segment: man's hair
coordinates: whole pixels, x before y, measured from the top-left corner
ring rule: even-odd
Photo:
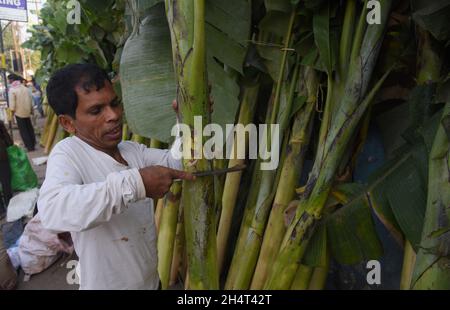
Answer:
[[[76,88],[80,87],[88,93],[95,87],[97,91],[101,89],[105,86],[105,81],[111,82],[106,72],[95,64],[72,64],[64,67],[53,74],[46,88],[48,102],[57,115],[68,115],[75,118],[76,110],[78,102],[78,98]]]
[[[9,74],[7,78],[9,80],[16,81],[20,81],[24,78],[22,78],[16,74],[12,73],[13,74]]]

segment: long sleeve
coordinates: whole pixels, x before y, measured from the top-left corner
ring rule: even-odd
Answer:
[[[110,220],[113,215],[123,212],[129,204],[145,198],[145,188],[138,170],[134,168],[111,173],[107,176],[105,181],[88,184],[83,184],[81,175],[68,156],[62,152],[52,152],[48,162],[45,180],[40,190],[38,205],[41,220],[45,228],[55,231],[63,231],[78,232],[92,228]]]
[[[151,166],[158,165],[168,167],[174,169],[180,170],[183,168],[181,160],[176,159],[172,156],[172,152],[168,149],[162,150],[163,149],[148,148],[144,145],[138,144],[139,152],[141,152],[144,159],[144,166]]]
[[[9,107],[11,111],[12,109],[13,113],[16,109],[16,96],[15,92],[11,91],[9,91],[8,97],[9,103]]]

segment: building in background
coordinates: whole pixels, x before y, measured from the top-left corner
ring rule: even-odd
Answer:
[[[22,76],[27,79],[30,79],[34,74],[36,64],[33,64],[33,59],[39,59],[39,52],[25,49],[21,46],[30,36],[27,30],[33,25],[40,23],[39,13],[46,0],[21,0],[22,2],[26,2],[27,14],[27,22],[23,22],[2,20],[1,25],[3,30],[4,50],[6,69],[12,72],[14,72]]]

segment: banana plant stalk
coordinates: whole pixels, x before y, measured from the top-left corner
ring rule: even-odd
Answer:
[[[222,207],[217,235],[217,251],[219,272],[221,272],[223,267],[229,236],[232,218],[239,190],[242,171],[231,173],[226,175],[222,198]],[[255,109],[257,97],[259,89],[259,83],[253,86],[247,86],[244,90],[239,114],[238,123],[246,127],[252,120]],[[228,167],[230,168],[235,166],[244,164],[245,159],[237,159],[237,147],[238,141],[235,140],[232,149],[231,154],[235,154],[233,158],[229,160]]]
[[[421,86],[437,82],[439,78],[442,62],[434,42],[431,36],[427,31],[417,27],[417,32],[419,40],[418,45],[417,66],[418,70],[417,75],[417,84]],[[417,254],[409,241],[405,239],[404,256],[403,263],[400,286],[400,289],[409,290],[412,284],[413,276],[419,268],[415,270]],[[428,255],[421,252],[419,261],[417,261],[417,266],[421,265],[426,263],[425,257],[433,257],[433,255]],[[425,288],[425,283],[430,283],[434,281],[428,278],[427,281],[421,282]],[[428,237],[424,235],[424,242],[427,242]],[[433,182],[432,176],[430,174],[430,182]],[[430,168],[435,161],[430,162]],[[432,210],[427,208],[427,213]],[[428,273],[432,274],[433,272]]]
[[[447,101],[434,140],[429,157],[428,184],[428,191],[427,204],[421,241],[416,260],[411,287],[413,289],[450,289],[449,229],[448,224],[450,217],[448,209],[450,202],[449,165],[450,159],[449,146],[450,148],[448,121],[450,117],[450,98],[446,98]],[[432,38],[428,32],[419,29],[419,45],[421,53],[418,58],[421,66],[418,77],[418,84],[425,84],[432,83],[438,80],[442,63]]]
[[[291,285],[299,264],[307,247],[309,241],[322,215],[322,211],[328,198],[336,173],[347,146],[368,106],[372,101],[376,93],[390,72],[390,70],[376,83],[371,91],[367,90],[382,42],[391,4],[390,0],[381,1],[381,25],[370,25],[366,27],[366,23],[360,22],[356,30],[351,53],[349,70],[341,77],[345,82],[345,96],[327,98],[327,104],[332,101],[332,107],[325,107],[325,113],[321,127],[319,145],[312,171],[310,175],[303,195],[296,212],[295,218],[288,228],[276,259],[269,274],[265,289],[288,289]],[[365,10],[363,10],[359,21],[365,19]],[[328,72],[328,81],[332,80],[331,72]],[[328,95],[334,93],[328,90]]]
[[[163,210],[164,206],[164,199],[161,198],[156,201],[155,208],[155,220],[156,232],[159,233],[159,231],[162,215]],[[155,200],[154,201],[155,203]]]
[[[159,228],[157,247],[158,247],[158,272],[160,277],[162,289],[167,289],[169,285],[172,259],[174,252],[174,247],[177,224],[177,218],[181,193],[181,182],[175,182],[171,187],[169,192],[166,196],[163,210],[162,211],[161,220]]]
[[[58,120],[58,116],[55,114],[53,114],[51,118],[51,122],[48,131],[47,140],[46,140],[44,152],[45,154],[49,154],[52,148],[57,132],[59,125]]]
[[[202,148],[197,147],[199,140],[203,146],[203,128],[198,132],[194,132],[194,116],[201,117],[203,126],[210,122],[210,110],[207,91],[207,80],[205,50],[205,0],[186,0],[182,1],[165,0],[166,12],[170,30],[174,65],[177,83],[177,101],[179,106],[180,118],[181,123],[188,125],[191,129],[190,142],[192,158],[183,158],[184,170],[191,172],[211,170],[211,162],[204,158]],[[216,234],[215,221],[213,177],[201,177],[193,181],[183,181],[182,202],[184,210],[186,242],[188,262],[189,289],[219,289],[216,247]]]
[[[46,119],[44,127],[40,140],[40,145],[44,147],[47,141],[49,132],[50,130],[50,125],[55,114],[55,112],[49,106],[47,109],[46,115]]]
[[[300,264],[296,272],[294,279],[290,288],[292,290],[307,290],[309,287],[310,282],[314,269],[314,267],[309,266],[301,264]]]
[[[324,254],[326,256],[325,260],[325,264],[322,266],[315,266],[311,275],[308,290],[322,290],[325,288],[326,282],[328,276],[329,268],[330,254],[328,250],[326,250]],[[326,247],[326,242],[325,245]]]
[[[146,138],[137,134],[132,133],[131,141],[133,141],[141,144],[145,144],[145,142]]]
[[[429,159],[429,178],[427,204],[420,248],[417,254],[416,262],[412,284],[412,289],[450,289],[450,274],[449,243],[448,238],[449,232],[448,221],[450,214],[448,207],[450,204],[450,186],[449,181],[450,175],[448,167],[450,161],[448,120],[450,119],[450,100],[448,99],[442,115],[442,120],[438,128],[433,144]],[[445,120],[447,128],[444,128],[444,120]]]
[[[129,139],[128,134],[129,136],[129,128],[127,123],[125,123],[123,124],[122,133],[122,141],[125,141]]]
[[[185,239],[184,228],[183,209],[180,205],[177,223],[176,233],[172,260],[171,269],[170,281],[169,286],[174,285],[177,281],[180,273],[184,276],[185,272],[183,267],[185,250]]]
[[[286,230],[284,220],[284,213],[288,205],[294,198],[296,185],[302,170],[305,152],[308,147],[314,113],[317,101],[317,95],[319,83],[316,72],[311,68],[306,68],[304,76],[306,86],[303,93],[308,96],[304,105],[296,114],[287,150],[287,155],[282,168],[280,180],[278,184],[268,223],[265,232],[257,264],[252,281],[251,289],[262,289],[266,279],[268,271],[278,251]]]
[[[400,289],[403,290],[409,290],[411,286],[412,276],[412,275],[414,268],[416,258],[416,254],[411,244],[408,240],[405,241],[404,250],[404,255],[401,275],[400,284]]]

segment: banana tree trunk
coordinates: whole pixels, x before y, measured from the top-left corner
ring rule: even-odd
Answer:
[[[166,11],[171,35],[173,58],[177,82],[177,100],[179,107],[181,122],[191,127],[191,152],[193,159],[183,158],[184,169],[191,172],[210,170],[211,164],[203,155],[203,150],[196,147],[195,141],[203,142],[202,127],[200,132],[194,132],[194,116],[201,117],[203,125],[208,124],[210,120],[210,109],[208,100],[205,52],[205,0],[186,0],[182,1],[166,0]],[[184,207],[186,242],[188,261],[188,267],[189,289],[218,289],[219,285],[216,255],[216,240],[213,177],[200,177],[193,181],[183,181],[182,203]],[[203,157],[198,159],[194,157]]]

